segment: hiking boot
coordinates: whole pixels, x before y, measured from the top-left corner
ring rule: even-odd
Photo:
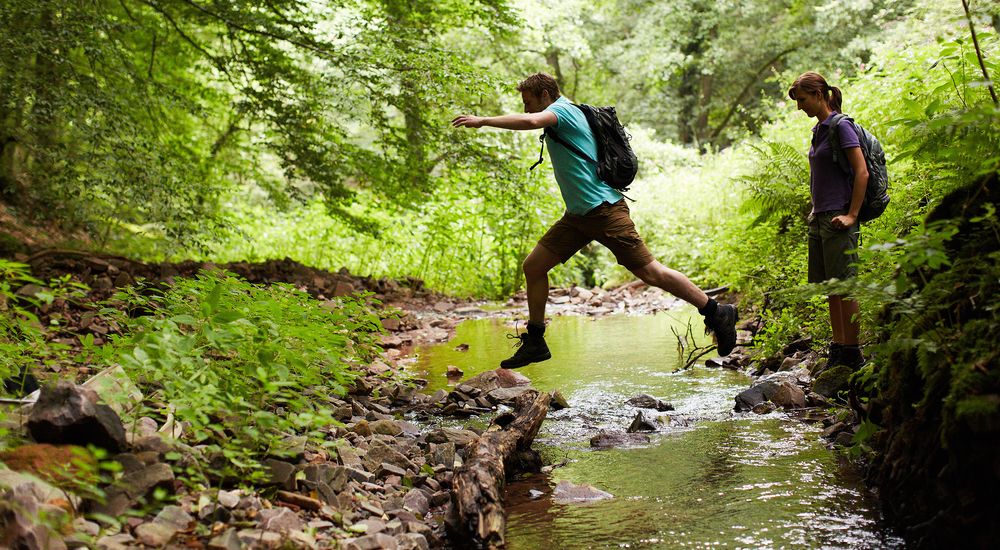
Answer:
[[[731,353],[735,346],[736,342],[736,330],[735,325],[738,319],[738,312],[736,307],[730,304],[718,304],[714,314],[705,317],[706,333],[715,335],[718,352],[720,356],[725,356]]]
[[[861,350],[860,346],[845,345],[842,346],[837,358],[837,363],[843,365],[847,366],[853,370],[857,370],[866,363],[866,361]]]
[[[551,354],[548,348],[543,336],[537,336],[525,333],[516,336],[508,335],[509,338],[515,338],[519,341],[514,344],[517,349],[513,356],[505,360],[500,363],[501,368],[510,369],[520,368],[531,363],[544,361],[551,358]]]
[[[827,367],[831,367],[837,364],[841,361],[841,356],[844,345],[839,343],[834,342],[830,344],[828,354]]]

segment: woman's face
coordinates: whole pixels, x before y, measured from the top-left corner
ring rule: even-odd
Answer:
[[[826,103],[820,93],[810,93],[800,90],[796,90],[795,95],[798,109],[803,111],[808,117],[817,117]]]

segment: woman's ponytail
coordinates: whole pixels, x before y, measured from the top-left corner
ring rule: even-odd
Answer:
[[[830,97],[827,99],[828,105],[832,111],[843,112],[841,111],[842,103],[842,94],[841,90],[837,87],[833,86],[834,87],[829,87]]]

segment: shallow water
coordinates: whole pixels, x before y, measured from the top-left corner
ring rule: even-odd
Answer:
[[[683,334],[689,321],[700,332],[700,317],[687,308],[653,316],[616,316],[595,320],[582,317],[555,317],[545,334],[554,359],[520,369],[539,390],[560,390],[572,406],[549,414],[534,445],[550,463],[567,462],[547,475],[537,475],[509,484],[507,500],[509,548],[518,549],[726,547],[730,548],[863,548],[898,547],[902,544],[880,526],[874,502],[849,466],[820,440],[820,429],[778,413],[763,416],[732,413],[733,397],[750,383],[749,376],[699,365],[678,373],[677,341],[670,327]],[[448,386],[444,373],[449,364],[464,369],[466,377],[495,368],[500,360],[511,354],[510,341],[502,336],[514,330],[496,319],[464,322],[451,342],[420,350],[417,364],[430,380],[429,391]],[[647,393],[673,403],[669,424],[643,446],[605,450],[591,450],[588,439],[601,430],[624,432],[638,410],[623,403],[638,393]],[[561,480],[594,486],[615,495],[612,499],[580,504],[555,504],[550,490]],[[453,349],[460,344],[468,344],[467,352]],[[697,333],[699,345],[709,341]],[[543,492],[533,499],[528,491]]]

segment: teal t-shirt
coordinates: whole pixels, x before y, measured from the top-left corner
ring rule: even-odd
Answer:
[[[579,157],[566,147],[547,136],[546,143],[555,176],[568,212],[572,214],[582,215],[605,202],[614,203],[622,199],[622,195],[599,179],[597,175],[596,165]],[[554,113],[557,119],[557,124],[551,127],[561,138],[586,153],[594,160],[597,156],[597,146],[591,130],[583,112],[564,97],[560,97],[545,109]]]

